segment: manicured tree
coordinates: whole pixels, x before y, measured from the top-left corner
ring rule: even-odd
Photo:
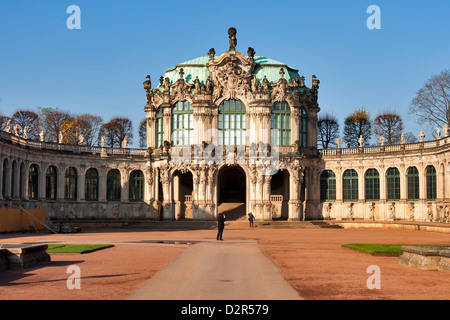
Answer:
[[[390,111],[386,111],[376,116],[374,120],[373,125],[373,131],[376,136],[382,136],[386,139],[385,143],[389,145],[393,144],[397,144],[401,143],[401,135],[403,131],[403,124],[402,120],[400,116],[394,112]]]
[[[364,140],[364,144],[368,145],[371,139],[372,135],[372,126],[370,120],[370,114],[365,110],[365,106],[361,108],[356,110],[345,118],[344,125],[344,136],[343,140],[347,145],[347,147],[359,147],[359,140],[361,136]]]

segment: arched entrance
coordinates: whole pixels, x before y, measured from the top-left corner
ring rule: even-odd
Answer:
[[[224,213],[228,220],[236,220],[246,216],[246,176],[244,170],[239,166],[225,166],[219,171],[218,180],[218,191],[219,213]]]
[[[175,204],[175,217],[177,220],[182,219],[192,219],[192,203],[193,181],[193,177],[191,171],[184,171],[176,170],[173,175],[173,197]]]

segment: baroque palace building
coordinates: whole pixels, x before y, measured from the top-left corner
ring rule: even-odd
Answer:
[[[228,211],[234,219],[252,212],[259,221],[278,219],[292,220],[349,219],[430,221],[449,222],[450,202],[450,139],[447,127],[437,140],[425,141],[422,134],[418,143],[393,145],[367,146],[360,140],[360,147],[319,150],[317,146],[317,126],[319,81],[314,75],[309,88],[297,69],[263,56],[256,56],[253,48],[248,48],[247,55],[236,51],[236,29],[229,28],[230,49],[218,56],[212,48],[207,55],[178,64],[167,70],[154,89],[149,75],[143,84],[146,93],[147,149],[118,148],[98,147],[46,142],[42,134],[40,141],[31,140],[8,127],[0,136],[1,176],[0,207],[45,209],[50,219],[103,220],[215,220],[219,212]]]

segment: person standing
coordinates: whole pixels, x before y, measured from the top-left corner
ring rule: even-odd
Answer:
[[[218,227],[217,240],[223,241],[222,237],[225,224],[224,222],[226,221],[225,216],[223,213],[219,213],[218,218]]]
[[[250,212],[248,216],[249,217],[248,219],[250,223],[250,227],[253,227],[254,215]]]

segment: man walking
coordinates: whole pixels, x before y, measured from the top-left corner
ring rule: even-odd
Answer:
[[[250,212],[248,216],[249,217],[248,219],[250,223],[250,227],[254,227],[253,226],[254,217],[252,213]]]
[[[224,223],[226,219],[225,220],[225,215],[223,213],[219,213],[218,218],[218,227],[217,240],[223,241],[222,236],[225,224]]]

